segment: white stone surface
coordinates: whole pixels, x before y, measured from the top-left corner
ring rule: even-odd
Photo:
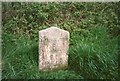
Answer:
[[[68,56],[69,40],[69,32],[56,27],[52,27],[39,31],[39,69],[43,71],[47,70],[51,70],[59,68],[63,68],[67,66],[68,64]]]

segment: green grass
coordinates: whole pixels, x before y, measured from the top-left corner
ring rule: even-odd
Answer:
[[[106,79],[104,78],[111,79],[115,79],[117,78],[118,70],[118,65],[117,61],[118,53],[118,45],[117,38],[110,37],[107,32],[107,29],[104,27],[95,27],[97,28],[92,28],[89,32],[82,34],[81,35],[78,31],[77,37],[75,33],[73,36],[75,37],[71,37],[71,42],[69,56],[69,64],[74,67],[71,68],[73,68],[78,72],[85,78],[98,79]]]
[[[30,79],[40,79],[38,78],[45,79],[116,79],[117,77],[118,68],[117,59],[117,46],[118,48],[117,41],[117,36],[116,38],[109,35],[108,36],[107,29],[104,27],[95,27],[97,28],[93,28],[86,31],[86,30],[75,31],[71,33],[70,41],[69,54],[69,66],[67,69],[63,70],[56,71],[52,72],[43,72],[39,71],[38,66],[38,42],[35,41],[28,38],[23,37],[19,39],[16,39],[15,42],[12,43],[6,42],[5,48],[3,48],[2,55],[3,59],[2,78],[5,79],[17,79],[21,78]]]
[[[20,40],[16,40],[16,44],[12,44],[12,43],[6,45],[5,48],[4,50],[3,48],[3,66],[2,70],[4,71],[2,71],[3,75],[2,78],[11,79],[18,79],[22,78],[31,79],[40,79],[38,78],[45,79],[61,79],[66,78],[70,79],[74,78],[78,78],[82,77],[74,72],[75,71],[69,70],[61,70],[53,72],[40,72],[40,70],[38,68],[38,43],[34,41],[32,41],[28,38],[29,39],[25,38],[21,38]]]

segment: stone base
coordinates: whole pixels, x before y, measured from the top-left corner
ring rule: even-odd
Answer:
[[[68,66],[66,65],[56,65],[59,67],[53,68],[45,68],[40,71],[45,72],[49,72],[53,71],[64,70],[68,68]]]

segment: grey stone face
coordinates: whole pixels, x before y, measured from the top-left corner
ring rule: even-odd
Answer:
[[[49,70],[53,70],[59,68],[63,68],[67,66],[68,64],[68,56],[69,40],[69,32],[58,28],[56,27],[51,27],[49,28],[48,28],[44,30],[39,31],[39,69],[43,71]]]

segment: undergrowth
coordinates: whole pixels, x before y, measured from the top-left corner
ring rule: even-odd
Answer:
[[[37,3],[2,3],[3,12],[2,19],[3,30],[2,37],[2,79],[112,79],[114,80],[118,78],[118,41],[120,26],[118,19],[116,10],[119,10],[119,7],[115,4],[117,3],[108,3],[110,4],[104,3],[41,3],[43,4]],[[39,31],[47,28],[51,26],[56,26],[62,29],[66,30],[70,32],[69,57],[68,62],[68,68],[64,70],[62,70],[51,72],[43,72],[39,71],[38,66],[38,31]]]

